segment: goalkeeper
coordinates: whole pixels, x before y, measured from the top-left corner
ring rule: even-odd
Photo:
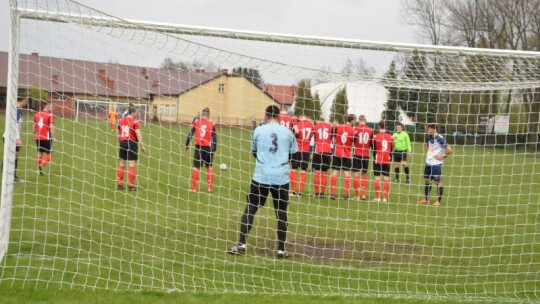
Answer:
[[[266,107],[265,116],[266,124],[255,129],[252,140],[252,151],[256,159],[256,165],[247,200],[247,204],[241,220],[239,240],[227,253],[235,255],[243,255],[246,249],[247,237],[252,227],[255,215],[259,208],[264,206],[270,192],[272,195],[274,208],[277,219],[277,229],[278,245],[277,258],[286,258],[290,256],[285,250],[285,244],[288,224],[287,209],[289,201],[289,162],[290,156],[298,151],[298,147],[294,134],[287,128],[279,124],[279,108],[275,106]]]

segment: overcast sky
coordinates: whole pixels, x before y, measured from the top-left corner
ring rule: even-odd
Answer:
[[[311,0],[307,1],[291,0],[258,1],[254,0],[152,0],[79,0],[78,2],[94,9],[119,18],[220,28],[314,36],[403,43],[417,43],[414,28],[403,21],[401,15],[401,0],[372,1],[364,0]],[[9,38],[9,0],[0,0],[0,51],[8,51]],[[94,60],[111,60],[126,64],[157,66],[164,59],[157,53],[154,57],[155,61],[144,62],[129,59],[124,55],[113,56],[115,51],[110,51],[101,58],[94,58]],[[328,63],[313,63],[319,62],[317,58],[300,58],[286,62],[295,49],[291,49],[283,55],[284,59],[276,57],[270,59],[289,64],[307,66],[311,65],[317,68],[328,65]],[[80,59],[85,56],[82,52],[74,56],[66,54],[51,52],[41,47],[27,49],[23,46],[33,41],[31,37],[21,41],[21,53],[37,52],[46,55]],[[57,38],[50,38],[49,40],[35,41],[35,45],[51,44]],[[379,60],[379,69],[382,74],[389,62]],[[364,58],[368,63],[377,67],[371,58]],[[90,39],[87,35],[84,39],[91,43]],[[50,35],[41,33],[40,38]],[[280,50],[289,50],[283,45]],[[28,0],[42,2],[46,0]],[[27,1],[19,0],[19,4]],[[349,55],[341,55],[343,59]],[[100,50],[85,50],[91,52]],[[46,31],[45,26],[41,31]],[[340,66],[341,62],[334,65]]]
[[[80,0],[78,2],[120,18],[224,28],[329,37],[395,42],[416,43],[414,29],[402,21],[400,14],[401,0],[370,1],[366,0],[311,0],[307,1],[289,0],[258,1],[254,0],[152,0]],[[2,38],[0,49],[5,52],[8,48],[7,39],[9,32],[9,0],[1,0],[0,5],[0,33]]]

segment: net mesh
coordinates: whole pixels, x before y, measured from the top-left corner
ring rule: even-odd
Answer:
[[[45,288],[192,291],[247,293],[363,295],[394,298],[538,301],[539,259],[539,236],[540,166],[537,155],[540,105],[540,55],[536,53],[425,47],[226,31],[126,21],[72,1],[19,1],[15,12],[20,16],[18,96],[30,98],[23,110],[21,139],[24,144],[18,156],[17,176],[27,181],[13,184],[12,174],[4,170],[3,185],[12,184],[14,190],[2,193],[2,230],[8,249],[1,262],[0,285]],[[275,259],[276,221],[271,202],[257,214],[245,256],[229,256],[225,251],[237,241],[240,222],[255,164],[251,151],[252,127],[261,123],[267,105],[284,105],[292,115],[309,110],[312,116],[341,121],[347,113],[366,116],[370,126],[385,118],[392,134],[395,120],[402,121],[412,141],[412,154],[408,160],[411,182],[406,184],[402,167],[401,182],[391,182],[388,204],[345,199],[343,172],[338,176],[337,200],[315,198],[311,168],[301,197],[290,197],[287,249],[292,255],[288,260]],[[118,139],[106,120],[112,107],[120,114],[130,102],[140,109],[141,130],[148,152],[140,155],[136,175],[137,192],[117,191]],[[205,106],[211,108],[211,119],[217,124],[218,146],[214,162],[214,190],[207,194],[207,170],[201,169],[197,193],[190,193],[194,149],[183,150],[191,122]],[[441,208],[417,204],[424,197],[425,123],[435,123],[454,151],[443,165],[444,194]],[[33,118],[42,100],[52,101],[57,137],[51,162],[41,177],[37,173]],[[368,200],[376,196],[370,163]],[[334,105],[345,95],[345,113],[338,113]],[[5,166],[14,167],[13,151],[4,156]],[[8,132],[14,135],[13,119],[7,119]],[[8,53],[0,53],[0,59],[8,65]]]

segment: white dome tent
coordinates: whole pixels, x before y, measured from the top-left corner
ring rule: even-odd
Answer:
[[[325,121],[329,121],[331,109],[335,96],[342,87],[346,86],[347,92],[347,96],[349,107],[348,113],[359,115],[365,115],[368,123],[377,123],[381,120],[381,116],[385,108],[385,103],[387,102],[389,92],[385,87],[377,83],[362,81],[354,82],[332,82],[315,85],[311,89],[313,96],[318,93],[320,98],[322,115]],[[406,114],[402,109],[399,109],[400,115],[399,120],[405,125],[414,125],[414,123]],[[291,106],[293,110],[295,105]]]

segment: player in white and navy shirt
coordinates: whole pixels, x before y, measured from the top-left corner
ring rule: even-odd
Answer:
[[[427,155],[426,164],[424,173],[425,185],[425,198],[418,203],[429,204],[429,200],[431,188],[431,181],[434,180],[437,184],[438,199],[434,202],[433,206],[440,206],[441,204],[443,192],[443,186],[441,177],[442,175],[442,167],[444,159],[452,153],[452,149],[445,140],[444,137],[437,133],[437,126],[434,124],[428,124],[427,127],[428,136],[426,141]]]

